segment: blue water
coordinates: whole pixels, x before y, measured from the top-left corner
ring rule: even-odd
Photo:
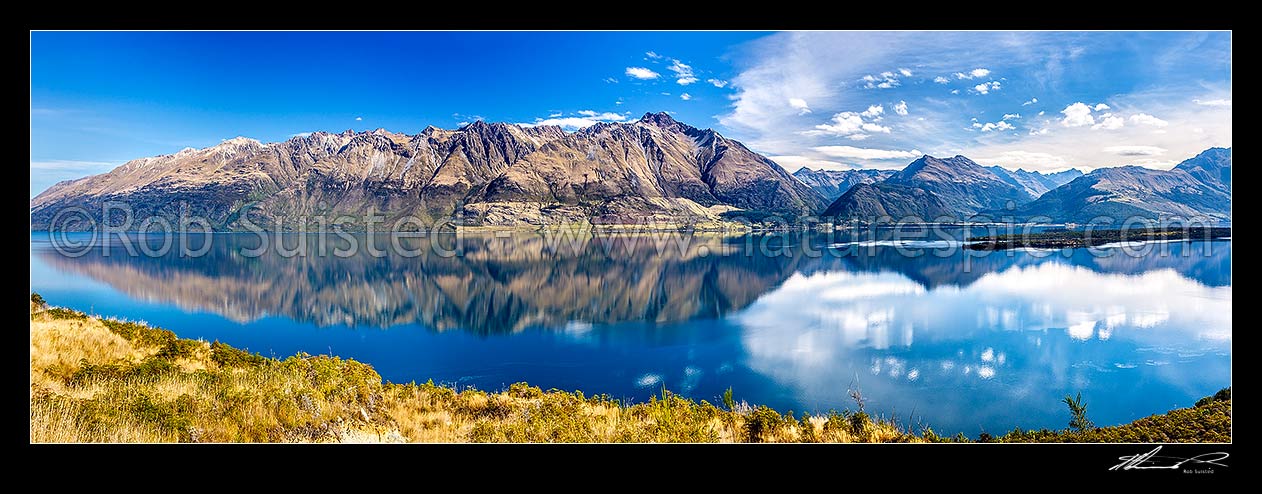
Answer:
[[[45,231],[31,234],[31,286],[51,303],[100,314],[143,320],[187,337],[218,340],[267,355],[330,353],[369,362],[390,382],[433,381],[497,390],[517,381],[641,401],[665,388],[713,403],[730,386],[738,400],[813,413],[856,406],[847,390],[860,389],[869,412],[932,427],[941,434],[999,432],[1014,428],[1065,428],[1069,419],[1060,398],[1080,391],[1097,425],[1117,424],[1186,405],[1231,384],[1231,246],[1229,241],[1147,244],[1141,253],[1110,250],[970,252],[951,242],[925,244],[889,242],[852,244],[867,239],[795,234],[736,237],[697,236],[659,242],[642,238],[574,242],[525,234],[404,239],[398,243],[421,252],[413,257],[389,249],[379,258],[361,250],[349,256],[317,255],[314,236],[285,235],[285,248],[310,245],[306,256],[286,255],[273,248],[257,256],[246,253],[260,243],[254,235],[214,235],[204,256],[180,256],[178,250],[148,256],[136,249],[141,239],[116,239],[80,253],[58,251]]]

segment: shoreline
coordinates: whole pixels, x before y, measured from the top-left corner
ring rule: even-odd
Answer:
[[[1035,233],[1011,234],[970,237],[964,243],[965,249],[986,251],[995,250],[1005,250],[1025,248],[1040,249],[1108,248],[1127,247],[1149,243],[1169,242],[1230,240],[1231,227],[1210,227],[1208,228],[1166,228],[1156,229],[1140,228],[1125,230],[1060,230]]]
[[[859,411],[846,410],[800,416],[742,402],[729,391],[719,404],[693,400],[664,389],[647,402],[629,403],[605,395],[587,396],[580,391],[545,390],[519,382],[499,391],[386,381],[368,364],[333,356],[300,354],[282,359],[263,357],[222,343],[178,338],[173,332],[139,323],[91,316],[75,310],[49,306],[36,293],[31,296],[31,442],[741,442],[1231,442],[1230,387],[1193,405],[1116,426],[1070,430],[1011,431],[997,436],[943,436],[929,427],[919,428]]]

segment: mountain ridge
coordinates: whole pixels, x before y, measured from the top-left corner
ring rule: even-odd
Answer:
[[[268,230],[303,230],[313,227],[311,217],[383,213],[387,222],[412,217],[434,223],[453,214],[463,224],[506,225],[578,221],[630,223],[651,219],[683,221],[715,220],[720,213],[736,209],[781,211],[803,216],[824,208],[826,200],[771,160],[710,129],[699,129],[677,121],[664,112],[650,113],[633,122],[600,123],[568,134],[557,126],[533,126],[475,121],[452,131],[431,126],[412,136],[379,129],[372,131],[316,132],[269,144],[242,137],[225,140],[215,146],[132,160],[106,173],[56,184],[30,200],[33,229],[47,228],[58,210],[73,206],[84,207],[99,223],[101,207],[107,200],[130,203],[137,218],[155,216],[174,221],[183,213],[207,218],[216,230],[245,230],[245,221]]]

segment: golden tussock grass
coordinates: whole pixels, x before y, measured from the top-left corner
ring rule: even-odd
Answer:
[[[369,365],[331,356],[296,355],[282,360],[262,357],[220,343],[180,339],[170,332],[140,323],[97,318],[74,311],[31,304],[30,441],[37,442],[622,442],[918,442],[968,439],[942,439],[928,429],[917,433],[863,413],[846,411],[796,417],[762,406],[752,407],[725,394],[721,408],[705,401],[696,402],[665,390],[645,403],[627,403],[609,398],[515,384],[499,393],[426,384],[387,384]],[[1152,421],[1148,429],[1165,431],[1160,438],[1191,438],[1230,429],[1229,390],[1225,400],[1204,411],[1226,409],[1226,416],[1198,429],[1186,428],[1187,417],[1202,417],[1202,412],[1178,415],[1179,421]],[[1080,436],[1042,430],[1038,433],[1010,433],[997,440],[1055,441],[1081,437],[1122,437],[1115,433]],[[1191,433],[1172,433],[1175,422]]]

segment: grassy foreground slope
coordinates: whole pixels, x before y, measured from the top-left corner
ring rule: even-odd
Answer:
[[[281,360],[262,357],[219,343],[177,338],[174,333],[139,323],[94,317],[72,310],[48,307],[38,295],[31,296],[30,441],[35,442],[930,442],[967,440],[960,436],[944,440],[929,429],[915,432],[861,412],[833,412],[818,416],[783,414],[766,407],[736,403],[728,394],[719,406],[687,399],[666,391],[645,403],[628,404],[603,396],[586,396],[580,392],[546,391],[519,382],[500,392],[455,389],[431,384],[387,384],[369,365],[337,357],[300,354]],[[1014,432],[987,441],[1230,441],[1230,393],[1224,398],[1122,426],[1076,432]]]

